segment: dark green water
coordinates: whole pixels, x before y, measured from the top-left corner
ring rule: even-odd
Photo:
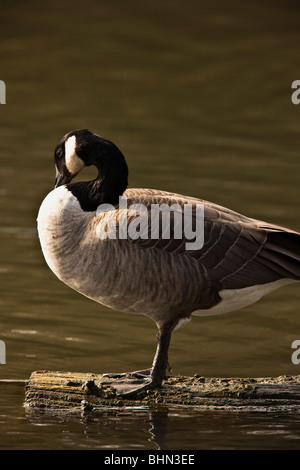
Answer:
[[[63,0],[54,7],[52,2],[2,2],[0,25],[0,79],[6,81],[6,105],[0,105],[0,339],[6,343],[6,365],[0,364],[0,379],[28,379],[32,371],[39,369],[97,372],[133,370],[150,366],[154,354],[156,326],[147,318],[122,314],[89,301],[60,283],[46,266],[37,239],[35,219],[41,202],[54,184],[53,150],[60,137],[72,129],[87,128],[115,142],[125,154],[130,170],[130,186],[158,188],[211,200],[250,216],[299,229],[300,107],[291,102],[291,83],[299,78],[299,4],[294,1],[163,1],[91,1]],[[107,413],[98,418],[66,420],[46,416],[34,417],[25,414],[23,384],[0,384],[0,448],[117,448],[121,449],[158,448],[151,429],[154,420],[169,449],[240,448],[300,448],[300,417],[296,415],[214,413],[141,410]],[[291,363],[292,341],[300,338],[299,285],[283,288],[242,311],[211,318],[196,318],[174,333],[170,351],[170,360],[175,374],[218,376],[269,376],[300,373],[300,366]]]

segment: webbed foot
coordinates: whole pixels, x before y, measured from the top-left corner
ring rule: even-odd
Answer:
[[[149,377],[151,373],[151,369],[147,369],[143,370],[140,370],[131,372],[119,373],[106,373],[102,375],[105,377],[110,378],[121,379],[132,378],[136,378],[138,379],[144,377]]]
[[[108,385],[116,390],[118,396],[127,397],[133,397],[139,394],[140,392],[152,389],[160,386],[162,382],[159,382],[152,378],[150,374],[151,370],[147,371],[139,371],[131,373],[117,374],[103,374],[110,380],[102,382],[103,385]],[[139,373],[141,372],[146,372],[146,374]]]

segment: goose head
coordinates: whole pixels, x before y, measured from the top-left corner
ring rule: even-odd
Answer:
[[[77,198],[83,210],[96,210],[99,204],[104,203],[117,204],[119,198],[126,189],[128,182],[128,168],[124,156],[117,146],[108,140],[93,133],[86,129],[71,131],[62,138],[55,148],[54,159],[56,172],[55,187],[56,188],[62,185],[67,185],[67,189]],[[84,168],[93,164],[98,169],[98,175],[96,179],[88,182],[75,182],[71,183],[74,177],[78,175]]]

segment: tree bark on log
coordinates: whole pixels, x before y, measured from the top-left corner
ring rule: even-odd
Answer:
[[[100,374],[51,371],[34,371],[31,376],[26,386],[26,395],[25,408],[57,411],[93,411],[126,406],[155,406],[160,405],[176,407],[195,407],[205,409],[223,409],[272,411],[298,409],[300,405],[300,376],[281,376],[274,378],[208,378],[196,374],[192,377],[181,376],[171,377],[165,381],[162,388],[142,392],[133,398],[120,397],[114,387],[110,385],[109,379]]]

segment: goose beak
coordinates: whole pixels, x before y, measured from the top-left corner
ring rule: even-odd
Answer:
[[[65,175],[58,173],[56,175],[55,181],[55,185],[54,187],[56,188],[62,185],[67,184],[70,182],[71,182],[72,178],[71,175]]]

